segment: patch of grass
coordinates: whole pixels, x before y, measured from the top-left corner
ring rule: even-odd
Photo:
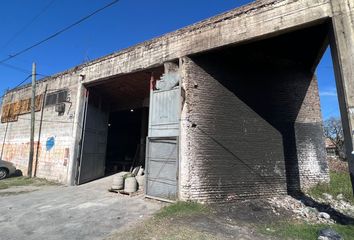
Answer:
[[[23,194],[28,193],[35,191],[38,191],[36,190],[32,190],[28,191],[24,191],[8,192],[4,191],[6,192],[0,192],[0,197],[6,196],[10,196]]]
[[[337,232],[345,239],[354,239],[354,225],[343,225],[335,224],[330,226],[321,224],[317,224],[313,225],[305,223],[291,223],[285,222],[287,223],[279,223],[267,226],[261,226],[260,232],[264,234],[276,236],[282,239],[295,239],[304,240],[313,239],[317,239],[319,231],[324,228],[332,228]]]
[[[207,207],[201,204],[193,202],[177,202],[175,203],[167,206],[163,208],[157,213],[156,212],[155,217],[158,219],[170,217],[179,216],[190,215],[199,213],[203,213],[208,211]]]
[[[328,184],[319,184],[313,188],[308,191],[309,194],[315,197],[322,197],[322,193],[328,193],[335,197],[340,194],[343,194],[344,198],[348,201],[354,204],[354,198],[353,196],[351,182],[349,174],[345,173],[331,171],[330,174],[330,183]]]
[[[53,185],[57,185],[57,183],[51,182],[47,180],[38,178],[30,178],[21,176],[19,177],[13,177],[1,180],[0,181],[0,189],[6,189],[11,187],[22,186],[30,186],[28,185],[36,186]]]

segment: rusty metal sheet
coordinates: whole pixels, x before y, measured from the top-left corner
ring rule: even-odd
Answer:
[[[31,109],[30,108],[31,103],[31,99],[30,98],[26,99],[20,100],[16,102],[3,105],[1,118],[1,122],[3,123],[17,121],[18,119],[18,115],[29,113],[30,113]],[[43,94],[36,96],[35,101],[35,111],[40,111],[42,106]]]

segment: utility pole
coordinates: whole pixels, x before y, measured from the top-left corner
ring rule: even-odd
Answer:
[[[44,108],[45,104],[45,100],[46,100],[48,84],[45,85],[45,90],[43,96],[42,102],[41,113],[39,125],[38,134],[38,141],[36,149],[36,156],[35,167],[33,173],[33,177],[36,177],[38,164],[39,153],[40,143],[41,133],[43,121]]]
[[[30,142],[30,150],[29,154],[28,171],[27,173],[28,177],[32,177],[32,169],[34,153],[34,139],[35,119],[35,102],[36,74],[36,65],[37,64],[33,63],[32,68],[32,86],[31,105],[31,123]]]

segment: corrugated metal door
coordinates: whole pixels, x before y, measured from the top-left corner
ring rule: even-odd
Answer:
[[[147,157],[148,157],[147,173],[148,179],[146,188],[146,192],[148,196],[164,199],[171,200],[176,200],[177,196],[177,185],[178,153],[178,149],[177,138],[149,138]]]
[[[150,95],[149,131],[147,142],[146,167],[147,172],[146,185],[146,195],[150,197],[169,200],[175,200],[179,197],[177,195],[178,189],[178,150],[180,122],[181,89],[179,85],[179,74],[175,72],[173,73],[165,74],[160,81],[161,89],[155,89],[151,90]]]
[[[105,163],[106,151],[108,128],[108,123],[109,115],[108,111],[104,111],[101,104],[98,100],[94,100],[90,97],[87,105],[84,129],[82,143],[82,147],[78,179],[77,183],[80,184],[85,183],[90,181],[104,176],[105,172]]]
[[[153,91],[151,95],[150,109],[150,113],[149,118],[150,118],[149,127],[149,136],[154,137],[179,136],[179,134],[180,98],[180,87],[175,88],[170,90],[163,90]]]

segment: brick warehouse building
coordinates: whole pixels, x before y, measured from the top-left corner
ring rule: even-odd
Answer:
[[[84,183],[139,164],[147,168],[146,195],[150,197],[173,200],[196,200],[202,202],[226,201],[298,191],[329,179],[324,142],[317,81],[314,71],[328,44],[330,44],[335,65],[337,86],[348,153],[353,152],[354,88],[354,4],[349,0],[261,0],[135,46],[84,64],[37,82],[35,150],[34,175],[72,185]],[[4,98],[1,118],[0,139],[4,139],[2,158],[12,162],[26,174],[28,165],[30,122],[29,106],[31,89],[28,85],[7,92]],[[351,173],[353,173],[353,159],[349,159]]]

